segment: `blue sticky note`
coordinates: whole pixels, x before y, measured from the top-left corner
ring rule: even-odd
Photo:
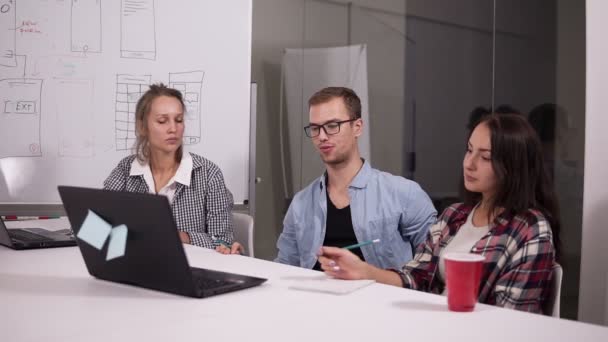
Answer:
[[[124,256],[126,247],[126,243],[128,232],[127,226],[123,224],[122,225],[112,228],[110,235],[110,239],[107,252],[106,261],[120,257]]]
[[[78,238],[99,250],[101,250],[106,240],[109,235],[112,228],[110,224],[93,212],[94,211],[89,210],[87,216],[80,229],[77,235]]]

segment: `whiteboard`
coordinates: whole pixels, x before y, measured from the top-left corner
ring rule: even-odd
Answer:
[[[60,203],[57,185],[99,187],[121,158],[133,153],[135,104],[150,83],[162,82],[178,89],[184,94],[187,110],[185,118],[184,150],[202,155],[219,166],[236,203],[243,203],[248,197],[250,122],[250,83],[252,0],[114,0],[0,0],[0,203]]]

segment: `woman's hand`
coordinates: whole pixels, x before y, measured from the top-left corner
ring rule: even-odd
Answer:
[[[235,242],[229,247],[222,244],[221,244],[216,247],[216,251],[223,254],[239,254],[243,255],[244,253],[244,248],[239,242]]]
[[[188,233],[183,231],[179,231],[179,235],[181,242],[187,244],[191,244],[191,242],[190,237]]]

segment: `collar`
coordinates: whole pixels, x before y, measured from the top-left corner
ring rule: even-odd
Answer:
[[[184,151],[179,165],[174,176],[169,182],[170,183],[173,181],[189,187],[191,180],[191,176],[193,168],[193,159],[190,153]],[[132,163],[130,171],[129,176],[143,176],[148,183],[153,184],[152,173],[148,162],[141,163],[135,158]]]
[[[361,168],[350,184],[349,187],[357,188],[361,189],[366,187],[371,177],[372,171],[371,166],[369,162],[362,158],[363,164]],[[322,189],[326,186],[327,180],[327,171],[325,171],[320,180],[320,188]]]

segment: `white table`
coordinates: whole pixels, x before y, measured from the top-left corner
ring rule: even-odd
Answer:
[[[187,246],[186,251],[192,266],[208,268],[269,278],[262,286],[204,299],[193,299],[94,279],[87,272],[77,247],[20,251],[15,251],[0,246],[0,341],[178,341],[375,341],[379,340],[422,341],[470,341],[474,338],[489,338],[493,341],[536,341],[608,341],[608,328],[482,305],[478,305],[473,313],[448,312],[445,297],[378,284],[369,286],[345,296],[291,290],[289,277],[314,275],[313,271],[235,255],[223,255],[197,247]]]

